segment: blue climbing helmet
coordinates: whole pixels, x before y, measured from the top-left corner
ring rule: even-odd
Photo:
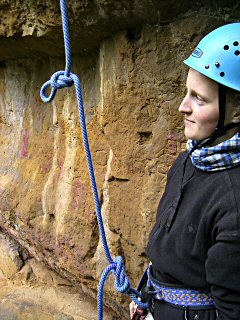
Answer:
[[[219,84],[219,119],[218,124],[212,138],[212,142],[218,137],[224,135],[230,129],[235,126],[240,125],[231,123],[224,126],[225,115],[226,95],[227,87],[240,92],[240,22],[237,22],[221,26],[208,34],[202,39],[189,57],[184,62],[185,64],[211,79],[215,81]]]
[[[214,30],[205,36],[200,42],[192,53],[189,58],[184,61],[185,64],[224,86],[240,91],[240,22],[238,23],[233,23],[222,26]]]

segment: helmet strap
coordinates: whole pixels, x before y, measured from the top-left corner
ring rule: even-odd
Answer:
[[[219,115],[219,119],[215,130],[209,137],[205,139],[200,141],[195,145],[195,149],[200,146],[203,147],[211,145],[216,139],[226,134],[227,130],[228,130],[232,128],[232,124],[224,126],[225,119],[225,115],[226,99],[227,87],[219,83],[218,84],[218,95]],[[231,125],[231,128],[229,126]]]
[[[201,146],[202,147],[210,146],[214,141],[220,137],[225,135],[227,132],[229,130],[235,127],[240,126],[240,123],[234,123],[232,122],[222,127],[221,129],[217,128],[215,130],[206,140],[202,141]]]
[[[218,86],[219,108],[219,118],[218,123],[216,128],[221,130],[224,127],[225,115],[226,101],[227,87],[219,83]]]

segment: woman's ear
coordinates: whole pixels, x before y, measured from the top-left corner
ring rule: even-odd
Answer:
[[[229,114],[229,118],[228,121],[234,123],[240,123],[240,92],[229,88],[227,90],[227,94],[226,111],[226,115]]]
[[[240,106],[235,108],[234,109],[232,117],[232,122],[235,123],[240,123]]]

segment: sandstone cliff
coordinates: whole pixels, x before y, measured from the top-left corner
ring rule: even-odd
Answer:
[[[42,85],[56,71],[65,68],[60,12],[58,1],[0,0],[0,172],[0,279],[2,286],[0,308],[0,319],[68,320],[97,319],[96,304],[96,289],[102,271],[107,264],[100,241],[84,151],[74,90],[70,88],[59,91],[53,103],[46,105],[40,100],[39,91]],[[148,261],[145,252],[148,236],[154,222],[156,209],[166,181],[166,173],[185,143],[178,107],[184,95],[185,79],[187,70],[182,61],[191,51],[204,34],[221,24],[240,20],[240,5],[234,1],[213,1],[193,3],[186,1],[158,1],[68,0],[73,52],[73,72],[79,75],[81,80],[88,132],[107,237],[113,256],[122,255],[132,286],[136,285]],[[113,287],[113,277],[106,285],[106,319],[127,319],[129,300],[115,293]]]

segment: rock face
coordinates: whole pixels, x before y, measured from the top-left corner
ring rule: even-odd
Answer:
[[[0,283],[1,287],[0,298],[0,319],[5,320],[24,320],[29,319],[52,320],[88,320],[97,319],[97,312],[95,300],[89,297],[84,287],[76,289],[70,282],[62,278],[55,272],[49,269],[43,264],[30,257],[30,255],[6,235],[0,234]],[[109,320],[114,319],[113,312],[106,309],[105,318]]]
[[[96,298],[96,288],[102,271],[107,265],[100,239],[81,135],[76,99],[72,88],[60,90],[52,104],[44,105],[39,97],[39,91],[43,83],[56,71],[64,68],[61,22],[58,3],[54,1],[19,1],[1,0],[0,5],[1,21],[0,36],[0,155],[0,225],[2,233],[0,237],[0,276],[4,284],[1,299],[12,298],[0,306],[0,319],[32,319],[25,316],[43,309],[43,317],[37,319],[95,319],[97,315],[95,304],[90,300]],[[121,254],[131,283],[134,287],[148,262],[145,253],[148,236],[154,222],[157,205],[164,189],[167,171],[185,144],[182,127],[182,122],[177,109],[184,95],[185,78],[187,70],[182,61],[191,51],[202,36],[219,25],[239,19],[239,4],[229,1],[210,2],[207,6],[202,5],[198,13],[184,1],[115,1],[73,1],[68,1],[74,54],[72,70],[81,77],[88,133],[106,233],[113,258]],[[114,293],[112,277],[106,286],[106,302],[115,312],[115,318],[109,309],[105,315],[112,319],[127,319],[127,305],[129,301]],[[61,299],[67,299],[69,308],[60,309]],[[44,301],[53,295],[55,300],[54,306]],[[86,313],[82,314],[72,307],[77,304]],[[37,297],[39,304],[34,303],[30,297],[33,293]],[[11,307],[12,301],[18,301],[19,309]],[[86,302],[80,297],[89,295],[93,297]]]

